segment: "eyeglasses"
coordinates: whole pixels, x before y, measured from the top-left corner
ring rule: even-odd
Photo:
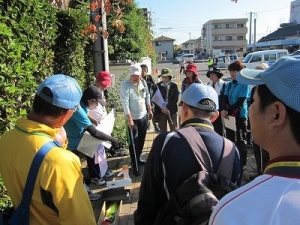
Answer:
[[[76,105],[72,110],[74,111],[72,112],[76,112],[78,110],[79,106],[80,105]]]

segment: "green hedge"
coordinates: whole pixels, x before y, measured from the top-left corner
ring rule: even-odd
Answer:
[[[0,111],[1,115],[0,120],[0,135],[14,126],[17,118],[25,115],[30,107],[30,103],[36,90],[37,84],[41,82],[45,77],[52,73],[52,64],[54,55],[52,49],[56,35],[57,28],[56,21],[56,9],[51,6],[47,1],[35,0],[26,1],[18,0],[0,0],[1,15],[0,18],[0,37],[1,41],[0,50]]]

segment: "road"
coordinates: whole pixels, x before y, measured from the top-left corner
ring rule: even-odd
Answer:
[[[177,84],[179,89],[180,89],[182,80],[185,78],[185,74],[181,74],[179,78],[177,78],[177,74],[179,73],[179,64],[165,63],[161,63],[156,65],[153,69],[155,70],[157,68],[160,74],[161,69],[166,68],[167,68],[171,69],[175,78],[175,79],[172,80]],[[123,65],[125,66],[120,66],[110,67],[110,73],[114,74],[115,76],[115,81],[113,82],[117,82],[121,77],[123,73],[129,70],[130,65]],[[210,79],[206,77],[207,67],[207,63],[205,62],[203,63],[195,63],[196,67],[197,66],[199,78],[203,83],[207,83]],[[159,80],[158,76],[155,73],[153,76],[157,82]],[[224,77],[229,77],[229,73],[226,74],[224,70]]]

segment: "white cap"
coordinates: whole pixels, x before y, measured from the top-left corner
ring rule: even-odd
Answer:
[[[135,64],[131,65],[130,70],[130,75],[141,75],[142,73],[142,69],[140,65],[141,64],[136,63],[138,64]]]

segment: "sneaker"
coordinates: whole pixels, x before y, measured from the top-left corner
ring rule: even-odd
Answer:
[[[151,127],[148,123],[147,131],[150,131],[151,129]]]
[[[160,132],[160,128],[157,126],[155,126],[155,132],[159,132],[158,133]]]
[[[101,179],[97,178],[91,178],[91,183],[98,185],[102,185],[105,184],[105,179],[104,181],[101,177]]]
[[[90,191],[89,190],[88,195],[90,200],[93,201],[100,199],[102,196],[102,194],[93,193]]]
[[[107,170],[107,171],[104,176],[105,177],[110,177],[114,175],[114,172],[111,170]]]

